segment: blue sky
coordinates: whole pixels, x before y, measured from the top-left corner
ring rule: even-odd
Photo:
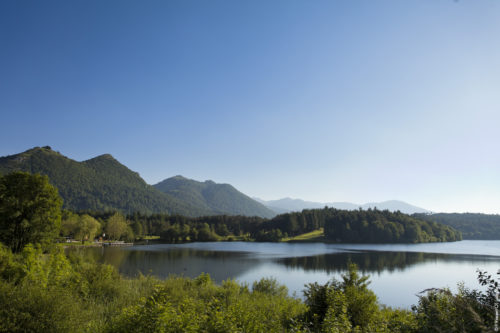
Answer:
[[[500,213],[500,42],[500,0],[466,0],[246,1],[63,1],[0,1],[0,109],[2,120],[0,135],[0,156],[14,154],[36,146],[48,145],[67,156],[81,161],[108,152],[152,184],[177,174],[199,180],[209,179],[231,184],[248,195],[268,199],[292,197],[316,201],[348,201],[357,203],[398,199],[435,211]]]

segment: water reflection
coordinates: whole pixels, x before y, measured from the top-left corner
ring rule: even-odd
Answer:
[[[436,262],[461,263],[489,263],[492,261],[500,262],[500,258],[492,256],[466,255],[432,253],[414,252],[363,251],[353,251],[345,253],[335,253],[311,256],[283,258],[278,260],[279,263],[284,265],[289,268],[299,268],[306,271],[334,273],[338,273],[345,272],[349,263],[354,263],[365,274],[400,271],[404,271],[410,267],[422,263]]]
[[[149,274],[162,278],[166,278],[170,275],[179,275],[191,277],[195,277],[203,273],[209,273],[214,280],[218,282],[239,276],[258,264],[258,260],[250,257],[247,252],[229,251],[219,251],[201,250],[190,248],[170,248],[167,250],[158,251],[158,249],[152,248],[145,250],[137,250],[133,248],[88,248],[84,249],[72,250],[94,259],[95,261],[112,265],[118,268],[121,273],[127,276],[132,277],[142,274],[146,275]]]

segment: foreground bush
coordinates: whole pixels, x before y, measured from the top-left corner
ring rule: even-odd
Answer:
[[[220,286],[216,285],[208,275],[201,275],[195,279],[179,278],[170,278],[156,288],[152,295],[142,300],[136,305],[125,309],[109,329],[110,332],[264,332],[282,332],[292,330],[296,325],[298,317],[305,313],[306,307],[303,303],[282,293],[282,286],[250,291],[248,287],[240,285],[231,280],[223,282]],[[264,279],[258,285],[273,285]]]
[[[149,295],[159,280],[152,278],[140,277],[136,279],[123,279],[113,267],[86,261],[79,257],[68,258],[60,248],[56,247],[44,254],[40,247],[26,246],[21,253],[15,254],[0,244],[0,332],[101,332],[122,309],[135,303],[142,297]]]
[[[493,323],[492,316],[494,312],[492,308],[485,307],[474,295],[477,293],[461,287],[457,294],[453,294],[447,289],[437,289],[429,291],[427,295],[420,298],[418,305],[414,307],[420,330],[426,332],[493,332]]]
[[[414,332],[417,326],[414,314],[405,310],[395,310],[381,306],[378,302],[376,295],[368,288],[369,282],[367,276],[360,276],[355,265],[351,263],[347,273],[342,275],[342,281],[332,280],[324,285],[320,285],[316,283],[308,284],[304,293],[306,297],[305,303],[309,306],[305,320],[311,330],[317,332]]]

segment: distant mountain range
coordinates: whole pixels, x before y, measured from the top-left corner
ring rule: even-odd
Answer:
[[[306,201],[300,199],[284,198],[283,199],[266,201],[258,198],[253,198],[279,214],[294,211],[301,211],[304,209],[322,208],[326,206],[339,209],[348,210],[375,208],[375,207],[380,210],[399,211],[406,214],[423,213],[431,213],[427,210],[407,203],[402,201],[393,200],[380,202],[376,202],[361,204],[357,204],[346,202],[330,202],[325,203]]]
[[[47,175],[51,183],[57,187],[64,202],[64,208],[76,210],[108,211],[117,210],[127,213],[139,212],[146,213],[165,213],[189,216],[217,215],[221,214],[257,216],[269,218],[276,214],[261,204],[239,192],[232,186],[225,184],[216,184],[210,181],[202,183],[187,179],[179,176],[168,179],[153,186],[147,184],[137,173],[132,171],[108,154],[103,155],[81,162],[73,160],[46,146],[34,148],[21,153],[0,158],[0,174],[4,174],[14,171],[22,171]]]

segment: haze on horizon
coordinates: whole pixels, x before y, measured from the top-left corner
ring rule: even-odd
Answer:
[[[311,201],[368,203],[396,199],[437,212],[469,212],[500,213],[500,130],[500,46],[495,38],[500,30],[500,1],[486,0],[333,1],[293,2],[285,0],[240,2],[228,1],[49,1],[38,2],[0,1],[0,109],[1,113],[0,156],[11,155],[36,146],[48,145],[72,159],[83,160],[108,152],[151,184],[178,174],[194,179],[230,183],[245,194],[267,200],[289,197]]]

